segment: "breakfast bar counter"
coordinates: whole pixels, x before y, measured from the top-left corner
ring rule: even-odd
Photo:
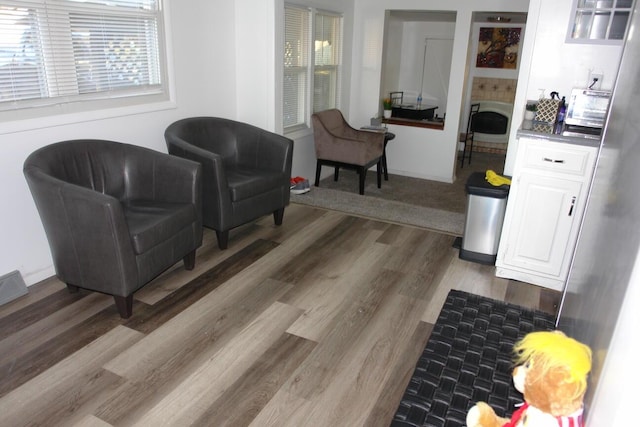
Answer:
[[[444,129],[444,119],[419,120],[394,117],[382,119],[382,123],[387,124],[416,127],[433,129],[440,130]]]

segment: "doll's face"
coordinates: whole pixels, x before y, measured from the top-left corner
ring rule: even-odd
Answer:
[[[557,416],[568,415],[579,409],[582,405],[582,395],[577,392],[578,383],[570,380],[569,370],[565,367],[558,367],[540,373],[542,366],[538,360],[533,358],[525,363],[516,367],[513,372],[513,382],[516,389],[522,393],[526,402],[544,412]]]

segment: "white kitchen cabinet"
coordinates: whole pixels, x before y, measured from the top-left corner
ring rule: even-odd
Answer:
[[[518,280],[562,291],[568,273],[585,207],[598,149],[595,144],[583,145],[568,142],[567,138],[558,137],[559,141],[553,140],[554,134],[543,138],[520,137],[514,170],[496,262],[496,276]]]

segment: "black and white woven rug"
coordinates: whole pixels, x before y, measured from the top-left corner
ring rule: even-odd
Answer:
[[[554,330],[555,317],[544,312],[530,310],[514,305],[460,291],[451,290],[434,327],[430,338],[418,362],[392,422],[391,427],[427,426],[440,427],[464,427],[467,410],[478,401],[485,401],[501,416],[510,417],[517,404],[522,402],[522,396],[513,386],[511,374],[513,368],[512,359],[512,349],[515,342],[531,331]]]

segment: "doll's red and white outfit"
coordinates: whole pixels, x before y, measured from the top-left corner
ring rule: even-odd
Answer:
[[[503,425],[503,427],[527,427],[527,418],[530,417],[535,418],[539,417],[552,418],[557,422],[557,427],[583,427],[583,409],[581,408],[570,415],[554,417],[552,415],[543,413],[538,409],[524,402],[523,406],[513,413],[511,420]],[[539,424],[531,424],[535,426]]]

